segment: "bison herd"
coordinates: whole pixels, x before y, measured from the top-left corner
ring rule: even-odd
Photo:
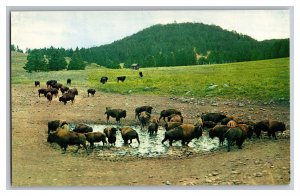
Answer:
[[[286,125],[282,122],[271,120],[267,120],[259,121],[255,123],[250,121],[245,122],[223,114],[221,113],[203,113],[197,116],[198,117],[195,123],[184,123],[182,113],[176,109],[171,109],[161,110],[159,118],[151,115],[153,108],[150,106],[142,106],[136,108],[134,112],[141,127],[141,131],[147,131],[151,137],[151,135],[156,135],[158,131],[158,127],[161,126],[165,128],[164,137],[161,143],[164,144],[167,140],[171,147],[174,141],[181,141],[182,146],[186,146],[194,139],[199,139],[205,130],[211,139],[217,137],[219,140],[219,145],[222,146],[224,141],[227,140],[227,151],[229,151],[234,144],[240,149],[247,138],[251,139],[254,133],[258,139],[261,137],[261,132],[265,131],[270,139],[277,139],[276,132],[286,130]],[[108,143],[110,146],[115,145],[117,137],[117,133],[119,130],[125,146],[126,145],[131,144],[133,139],[139,144],[141,143],[138,132],[134,128],[127,126],[121,126],[120,119],[122,118],[126,118],[126,110],[120,109],[114,109],[107,107],[104,114],[107,115],[107,123],[110,117],[116,118],[116,120],[119,125],[117,127],[111,126],[106,127],[102,132],[93,132],[93,128],[85,124],[77,124],[73,130],[71,131],[67,122],[62,120],[56,120],[48,122],[48,136],[47,141],[51,143],[56,143],[61,147],[64,153],[69,145],[78,145],[76,153],[81,146],[85,148],[87,153],[88,153],[86,142],[90,143],[90,148],[94,148],[94,143],[100,142],[104,145]]]

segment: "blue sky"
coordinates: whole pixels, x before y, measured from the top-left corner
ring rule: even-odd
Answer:
[[[288,38],[290,37],[290,14],[289,10],[193,10],[189,11],[185,10],[153,11],[146,11],[11,11],[11,39],[13,44],[18,45],[21,49],[49,47],[51,46],[69,48],[97,46],[110,43],[123,38],[155,24],[164,24],[176,22],[178,23],[185,22],[201,22],[207,24],[214,24],[228,30],[234,30],[240,33],[246,34],[257,40]]]

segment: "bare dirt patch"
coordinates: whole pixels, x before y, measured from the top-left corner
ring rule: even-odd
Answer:
[[[57,145],[47,143],[47,121],[61,119],[74,123],[83,123],[106,124],[105,107],[127,109],[127,117],[121,120],[121,125],[136,125],[137,121],[134,117],[134,111],[137,106],[150,105],[154,108],[153,115],[158,116],[161,110],[169,108],[176,108],[182,111],[185,123],[195,123],[197,113],[212,111],[221,111],[240,118],[256,121],[269,118],[283,121],[289,125],[290,115],[289,104],[251,102],[247,100],[239,101],[212,99],[195,99],[180,97],[133,95],[124,95],[96,92],[94,97],[88,97],[85,89],[79,89],[79,96],[75,98],[75,103],[63,105],[56,97],[50,104],[45,97],[38,97],[37,87],[25,85],[12,85],[11,90],[11,124],[11,184],[13,188],[24,187],[39,187],[78,186],[92,187],[113,186],[156,186],[181,185],[185,186],[232,185],[289,185],[291,181],[291,171],[290,142],[289,131],[285,131],[285,135],[279,135],[277,140],[270,140],[266,138],[247,140],[241,150],[233,147],[231,152],[227,152],[225,147],[210,152],[190,153],[189,147],[182,148],[182,153],[171,156],[163,156],[154,158],[126,156],[110,157],[99,157],[99,152],[109,149],[101,148],[97,149],[87,155],[84,150],[74,153],[76,147],[69,147],[64,155]],[[111,123],[115,123],[115,119],[111,119]]]

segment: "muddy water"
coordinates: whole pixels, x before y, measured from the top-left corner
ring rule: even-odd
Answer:
[[[170,148],[168,139],[163,145],[161,142],[164,137],[165,129],[160,126],[156,135],[150,136],[147,130],[141,130],[139,126],[130,126],[138,132],[140,141],[140,145],[138,145],[138,142],[134,139],[130,145],[125,145],[121,135],[120,131],[117,131],[116,139],[116,145],[114,146],[107,144],[103,146],[102,142],[100,143],[95,143],[96,149],[98,156],[126,156],[149,157],[155,157],[162,156],[175,155],[175,156],[189,153],[200,152],[204,152],[211,151],[215,149],[219,148],[219,140],[216,138],[212,139],[208,137],[207,132],[204,131],[202,136],[198,139],[194,139],[190,142],[188,146],[182,146],[180,141],[173,141],[173,146]],[[111,126],[118,128],[120,126],[114,125],[107,125],[87,124],[92,127],[94,132],[102,132],[106,127]],[[74,127],[74,125],[70,125],[71,131]]]

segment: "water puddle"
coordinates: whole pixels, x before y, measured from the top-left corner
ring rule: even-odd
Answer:
[[[190,142],[188,146],[182,146],[180,141],[173,141],[173,145],[171,148],[169,145],[169,141],[164,142],[164,144],[161,143],[164,137],[165,129],[160,126],[156,135],[150,136],[147,130],[141,130],[139,126],[130,126],[138,132],[140,141],[140,145],[138,145],[138,142],[134,139],[130,145],[124,145],[124,143],[120,131],[117,131],[116,139],[116,145],[114,146],[107,144],[103,146],[102,142],[100,143],[95,143],[96,148],[94,149],[99,157],[121,157],[125,156],[148,157],[171,156],[179,156],[185,154],[185,155],[201,152],[206,152],[214,150],[219,148],[219,140],[216,138],[212,139],[208,137],[207,133],[204,131],[202,136],[198,139],[194,139]],[[109,126],[112,126],[118,129],[121,126],[113,125],[108,125],[86,124],[92,127],[94,132],[103,132],[104,129]],[[71,124],[70,127],[72,131],[75,126]]]

